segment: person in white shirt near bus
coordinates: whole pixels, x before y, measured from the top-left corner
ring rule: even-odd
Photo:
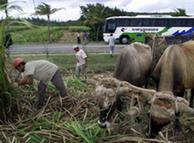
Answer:
[[[75,52],[76,59],[76,63],[75,74],[77,78],[80,78],[81,73],[84,77],[86,81],[87,78],[86,71],[87,59],[87,55],[84,51],[84,50],[79,47],[79,45],[74,45],[73,48]]]
[[[110,56],[112,57],[114,53],[115,45],[115,40],[112,33],[111,32],[109,39],[109,44]]]

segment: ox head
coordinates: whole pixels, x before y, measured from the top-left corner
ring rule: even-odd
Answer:
[[[154,118],[156,118],[155,122],[157,122],[157,124],[165,124],[166,122],[170,122],[175,116],[175,114],[179,112],[179,113],[183,113],[188,112],[186,113],[194,114],[194,109],[190,107],[189,106],[189,102],[183,98],[181,97],[175,97],[172,92],[168,92],[164,91],[162,92],[156,92],[153,97],[150,101],[150,106],[151,104],[150,111],[150,115],[151,115],[154,121]]]
[[[96,88],[95,93],[97,97],[97,102],[100,109],[99,121],[98,122],[101,127],[109,127],[110,125],[109,120],[110,122],[111,115],[114,111],[114,110],[118,108],[117,93],[116,91],[119,85],[119,81],[115,79],[111,78],[103,78],[101,77],[98,81],[96,85]]]
[[[187,101],[183,98],[179,97],[175,97],[172,92],[169,92],[163,91],[161,92],[156,92],[153,97],[150,101],[150,115],[151,119],[150,137],[155,137],[161,129],[172,121],[176,121],[176,125],[179,124],[179,115],[186,112],[192,115],[194,115],[194,109],[190,108],[189,106],[189,102]]]
[[[142,92],[147,95],[148,93],[149,95],[149,90],[144,89],[144,92],[139,90],[139,88],[132,85],[127,82],[123,81],[122,82],[114,78],[103,78],[105,77],[101,78],[100,79],[96,85],[96,89],[95,91],[97,98],[98,103],[100,110],[100,115],[98,123],[103,127],[106,127],[110,125],[109,121],[111,120],[111,116],[113,112],[117,109],[117,110],[121,110],[122,108],[123,103],[130,103],[130,101],[131,97],[138,94],[142,94]],[[151,93],[153,94],[153,92],[151,89]]]

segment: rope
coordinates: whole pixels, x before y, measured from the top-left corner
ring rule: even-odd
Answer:
[[[151,114],[149,112],[149,117],[148,130],[148,135],[152,134],[151,133]]]
[[[175,105],[175,113],[178,113],[179,111],[178,104],[178,100],[176,96]]]
[[[132,94],[132,96],[130,104],[130,109],[134,104],[134,94]]]
[[[115,103],[112,103],[107,114],[105,118],[107,120],[108,117],[111,111],[113,106]],[[119,83],[116,89],[116,94],[117,96],[117,93],[119,89],[121,86],[122,82],[119,82]],[[116,99],[116,95],[115,97]]]
[[[105,118],[107,120],[110,113],[113,106],[113,103],[110,107],[108,112]]]
[[[116,95],[118,91],[122,84],[122,82],[120,80],[119,83],[116,89]]]

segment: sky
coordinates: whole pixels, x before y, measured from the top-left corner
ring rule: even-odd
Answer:
[[[139,12],[170,12],[174,11],[178,8],[180,8],[185,9],[187,14],[192,15],[194,15],[194,10],[193,6],[194,4],[194,0],[8,0],[9,3],[22,7],[23,11],[22,13],[17,11],[9,11],[9,15],[16,17],[34,17],[34,7],[36,7],[43,2],[48,4],[51,5],[51,8],[61,8],[63,9],[51,15],[51,20],[64,21],[72,20],[76,20],[80,18],[81,12],[80,6],[85,6],[88,4],[93,4],[100,3],[106,6],[113,8],[117,7],[118,8],[122,10],[128,11]],[[0,12],[0,18],[4,17],[4,13]],[[47,18],[44,15],[43,18]]]

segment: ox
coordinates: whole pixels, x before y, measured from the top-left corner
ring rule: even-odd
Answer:
[[[167,92],[171,92],[176,96],[184,97],[182,96],[184,96],[185,89],[191,89],[190,103],[189,103],[192,108],[193,106],[194,85],[194,41],[189,41],[184,43],[176,45],[172,45],[167,48],[164,52],[156,66],[152,74],[152,78],[156,81],[157,91]],[[153,116],[152,119],[152,125],[155,126],[160,127],[158,126],[163,127],[164,125],[169,123],[169,120],[162,122]]]
[[[127,82],[139,87],[146,85],[149,75],[153,68],[153,62],[154,56],[152,56],[157,54],[153,54],[153,49],[148,45],[136,42],[131,44],[124,48],[119,57],[117,63],[114,73],[114,77],[119,80],[122,81],[127,81]],[[105,127],[108,119],[109,121],[111,117],[111,115],[115,109],[116,108],[120,110],[122,109],[121,104],[122,104],[119,98],[117,99],[114,98],[116,102],[111,102],[114,104],[111,104],[102,110],[101,109],[99,124]],[[111,95],[111,89],[110,91],[105,94],[107,94]],[[98,88],[101,89],[102,87]]]
[[[150,73],[150,70],[152,66],[152,50],[150,46],[148,45],[136,42],[129,45],[123,49],[118,59],[116,67],[114,73],[114,77],[119,80],[128,82],[139,87],[142,87],[146,82]],[[109,107],[107,105],[107,109],[101,111],[100,114],[100,122],[103,123],[108,119],[109,119],[111,114],[115,107],[117,107],[117,109],[121,110],[120,102],[119,98],[114,104]]]
[[[167,48],[161,57],[154,70],[152,74],[153,79],[156,81],[157,90],[160,91],[168,91],[173,92],[175,96],[178,96],[183,97],[184,95],[185,89],[191,89],[191,93],[192,95],[190,101],[190,106],[193,106],[194,85],[194,41],[189,41],[184,43],[176,45],[172,45]]]
[[[129,45],[125,48],[123,50],[121,53],[116,66],[114,73],[114,77],[122,81],[126,81],[134,85],[141,87],[145,84],[149,76],[152,65],[152,50],[150,46],[145,44],[139,43],[134,43]]]
[[[162,96],[166,92],[173,92],[177,96],[181,96],[185,88],[194,88],[194,74],[191,74],[191,70],[192,72],[194,67],[194,62],[192,62],[192,58],[194,61],[194,47],[192,49],[192,45],[194,46],[194,42],[187,42],[183,44],[170,46],[164,53],[160,59],[153,73],[153,77],[157,82],[157,89],[162,92]],[[129,46],[129,47],[124,49],[119,58],[116,69],[114,75],[117,79],[126,81],[134,85],[139,86],[143,86],[146,82],[147,77],[148,77],[151,70],[154,65],[152,60],[153,54],[150,47],[143,44],[134,43]],[[99,123],[103,126],[107,126],[106,121],[110,120],[110,116],[116,107],[117,109],[121,109],[121,102],[117,97],[114,102],[104,110],[100,111],[100,119]],[[162,125],[169,124],[170,120],[161,120],[158,118],[152,118],[153,120],[156,119],[157,123],[155,125],[153,121],[152,127],[155,126],[154,128],[159,128],[153,132],[157,132],[164,126]],[[157,124],[162,121],[163,121],[163,124]],[[194,90],[192,89],[192,94]],[[170,94],[172,96],[174,95]]]
[[[148,104],[147,105],[151,107],[150,108],[149,113],[150,111],[151,121],[150,136],[154,137],[163,126],[167,124],[171,121],[176,117],[176,112],[184,113],[186,112],[192,115],[193,117],[194,113],[194,109],[193,109],[188,106],[190,104],[183,98],[173,96],[172,92],[157,92],[154,90],[150,89],[146,89],[135,86],[127,82],[123,81],[119,81],[118,79],[110,77],[109,78],[101,76],[98,77],[98,82],[96,88],[96,93],[98,101],[99,106],[101,111],[101,115],[99,120],[98,122],[101,127],[109,127],[110,125],[111,116],[115,110],[116,109],[122,110],[121,109],[123,103],[128,104],[129,109],[127,113],[127,117],[134,118],[145,111],[142,105]],[[133,99],[139,99],[136,101],[141,102],[141,103],[139,107],[132,104]],[[152,124],[153,120],[161,124]]]

